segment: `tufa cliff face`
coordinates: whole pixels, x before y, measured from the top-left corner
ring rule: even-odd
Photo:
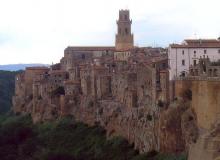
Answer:
[[[155,68],[148,65],[140,65],[129,70],[119,69],[115,72],[109,72],[109,70],[102,66],[88,67],[82,67],[79,78],[74,71],[68,72],[60,70],[54,70],[38,72],[32,74],[33,78],[31,82],[28,78],[28,89],[26,84],[27,71],[16,76],[16,93],[13,99],[13,109],[15,113],[24,114],[31,114],[34,122],[49,121],[56,119],[62,116],[73,115],[77,120],[91,125],[98,124],[106,129],[108,136],[112,136],[119,135],[125,137],[137,149],[141,152],[146,152],[154,150],[165,152],[176,153],[185,151],[188,145],[192,139],[192,135],[196,137],[197,132],[194,128],[195,119],[193,111],[190,110],[190,104],[180,100],[176,101],[168,107],[165,102],[167,93],[162,93],[166,91],[165,85],[159,86],[160,84],[156,83],[159,74]],[[166,80],[163,73],[163,77],[160,81]],[[32,88],[29,87],[32,82]]]
[[[191,107],[191,101],[177,100],[170,105],[168,109],[162,112],[160,118],[160,138],[161,142],[160,143],[161,151],[168,152],[166,151],[173,152],[180,152],[184,150],[188,152],[190,144],[195,143],[198,137],[198,132],[196,116],[194,112]]]
[[[125,137],[137,149],[141,152],[156,151],[176,153],[186,151],[189,143],[192,141],[192,137],[196,138],[195,119],[194,112],[190,109],[190,105],[185,101],[177,100],[169,106],[169,87],[167,65],[167,60],[166,56],[158,54],[156,56],[148,55],[148,52],[141,54],[135,52],[146,52],[143,50],[136,49],[131,51],[130,57],[124,61],[115,60],[113,54],[109,55],[109,51],[104,48],[99,48],[95,51],[96,48],[84,48],[88,52],[85,57],[83,48],[73,47],[66,50],[64,56],[61,60],[61,64],[57,64],[48,68],[36,67],[28,68],[22,73],[17,75],[16,80],[16,90],[13,99],[13,112],[20,114],[31,114],[34,122],[53,120],[62,116],[73,115],[77,120],[91,125],[98,124],[106,129],[108,136],[112,136],[119,135]],[[106,53],[97,58],[94,53],[96,53]]]

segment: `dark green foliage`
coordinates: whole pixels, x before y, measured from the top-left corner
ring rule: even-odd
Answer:
[[[1,160],[186,160],[186,158],[182,155],[178,158],[174,156],[165,155],[161,155],[154,151],[147,153],[148,154],[139,155],[137,151],[133,149],[133,145],[131,145],[124,139],[120,137],[115,137],[109,140],[106,139],[106,134],[104,129],[98,126],[90,127],[82,123],[76,123],[73,117],[69,117],[63,118],[54,122],[44,122],[46,123],[33,124],[30,116],[14,116],[10,117],[4,116],[0,116],[0,154]]]
[[[15,75],[21,71],[16,72],[6,71],[1,71],[0,69],[0,114],[4,113],[10,110],[10,108],[12,105],[12,96],[14,95],[15,81]]]

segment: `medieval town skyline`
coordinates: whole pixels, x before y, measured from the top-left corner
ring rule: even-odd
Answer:
[[[18,2],[14,0],[9,0],[0,2],[0,17],[1,21],[0,26],[0,52],[3,56],[0,60],[0,64],[27,63],[45,63],[49,64],[58,62],[63,53],[64,48],[68,46],[109,46],[114,45],[116,30],[116,22],[119,9],[129,9],[131,13],[132,25],[132,32],[134,35],[134,45],[141,46],[155,46],[168,47],[169,43],[180,42],[186,38],[216,38],[220,36],[219,26],[220,18],[218,18],[218,10],[219,2],[216,0],[211,1],[203,0],[204,1],[193,0],[181,1],[169,0],[165,2],[161,0],[151,1],[140,0],[136,1],[131,0],[127,1],[123,0],[117,1],[107,1],[95,0],[91,2],[86,0],[80,1],[53,1],[49,0],[45,1],[33,1],[22,0]]]

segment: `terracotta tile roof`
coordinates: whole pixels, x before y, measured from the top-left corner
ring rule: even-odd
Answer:
[[[97,70],[103,70],[108,69],[106,67],[102,66],[95,66],[94,64],[93,69],[97,69],[95,70],[99,69]]]
[[[53,74],[64,73],[68,73],[66,71],[62,70],[53,70],[48,73]]]
[[[175,48],[220,48],[220,40],[214,39],[187,39],[181,44],[171,44],[170,47]]]
[[[68,46],[65,50],[80,51],[98,51],[111,50],[115,50],[115,47],[113,46]]]

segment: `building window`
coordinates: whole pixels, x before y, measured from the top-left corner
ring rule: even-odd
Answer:
[[[82,59],[85,59],[85,55],[83,53],[82,55]]]
[[[184,71],[181,73],[181,77],[185,77],[186,75]]]
[[[127,15],[125,15],[125,20],[127,20]]]
[[[196,60],[193,61],[194,66],[196,66]]]
[[[185,60],[182,60],[182,65],[185,66]]]
[[[184,55],[184,50],[182,50],[182,55]]]
[[[204,50],[204,54],[208,53],[207,52],[207,50]]]
[[[220,48],[218,51],[219,55],[220,53]]]
[[[194,49],[194,54],[196,54],[196,51]]]

